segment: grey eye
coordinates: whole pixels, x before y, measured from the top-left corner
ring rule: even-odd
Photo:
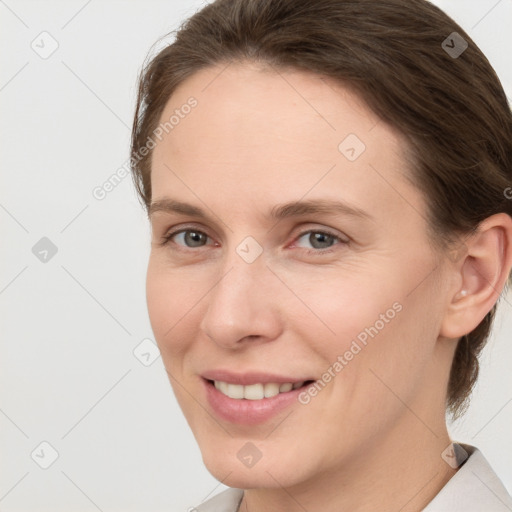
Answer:
[[[310,231],[301,235],[298,240],[300,240],[307,236],[307,241],[309,242],[314,249],[324,249],[328,248],[332,246],[334,242],[338,237],[325,232],[319,231]]]
[[[208,237],[205,233],[199,231],[193,230],[184,230],[180,232],[173,235],[173,237],[183,237],[183,243],[179,245],[184,245],[187,247],[199,247],[205,245]]]

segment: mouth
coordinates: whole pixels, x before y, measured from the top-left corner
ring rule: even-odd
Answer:
[[[236,384],[218,380],[212,380],[206,379],[209,384],[214,386],[220,393],[232,399],[239,400],[262,400],[274,397],[281,394],[288,393],[293,390],[300,389],[309,385],[315,381],[310,380],[295,382],[277,383],[273,382],[263,383],[257,383],[249,385]]]
[[[225,376],[222,377],[231,381],[211,378],[207,378],[203,375],[201,379],[203,383],[205,397],[211,412],[218,418],[233,424],[248,426],[254,426],[265,423],[292,406],[300,406],[299,398],[306,388],[316,381],[311,379],[298,381],[268,376],[257,378],[253,376],[241,378]],[[243,384],[234,381],[244,380],[247,382]],[[261,379],[266,382],[257,382]],[[282,380],[276,383],[275,380]]]

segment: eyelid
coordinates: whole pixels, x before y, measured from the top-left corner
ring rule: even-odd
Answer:
[[[322,228],[324,227],[318,228],[313,227],[308,229],[302,230],[294,236],[294,243],[305,235],[312,233],[321,233],[326,234],[338,240],[343,243],[349,243],[350,239],[345,235],[339,234],[328,228]],[[322,250],[317,250],[318,253]]]

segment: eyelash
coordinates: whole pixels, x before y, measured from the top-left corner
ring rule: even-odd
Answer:
[[[349,242],[342,239],[338,236],[326,230],[310,229],[298,234],[295,240],[298,240],[305,235],[312,233],[319,233],[331,237],[336,241],[340,242],[340,245],[347,245]],[[181,233],[185,233],[189,231],[202,234],[209,238],[211,238],[205,233],[192,227],[187,228],[183,228],[179,230],[173,231],[165,235],[161,244],[163,246],[170,244],[173,237]],[[334,252],[333,248],[331,247],[324,249],[318,249],[298,248],[306,251],[307,254],[322,255]],[[178,251],[183,251],[194,250],[194,248],[183,246],[176,244],[179,248]]]

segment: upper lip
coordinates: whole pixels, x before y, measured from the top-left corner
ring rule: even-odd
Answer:
[[[263,384],[270,383],[292,383],[303,382],[315,379],[309,378],[301,378],[272,374],[267,372],[251,371],[240,373],[236,373],[226,370],[219,369],[207,371],[201,374],[204,379],[242,385],[250,385],[259,383]]]

